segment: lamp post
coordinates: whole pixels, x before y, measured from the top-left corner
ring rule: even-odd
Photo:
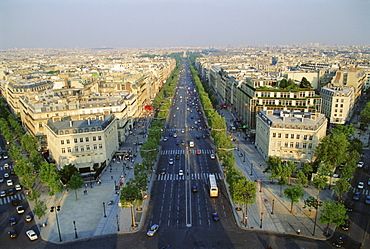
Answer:
[[[244,151],[243,158],[243,162],[245,162],[245,153]]]
[[[253,173],[252,174],[253,167],[253,163],[251,163],[251,172],[250,174],[252,177]]]
[[[119,215],[116,215],[117,225],[117,231],[120,231],[119,223],[118,216]]]
[[[106,218],[107,217],[105,207],[105,202],[103,202],[104,218]]]
[[[78,238],[76,226],[76,222],[74,220],[73,222],[75,234],[75,238]]]
[[[259,192],[262,192],[262,179],[260,179],[260,188]]]
[[[261,216],[260,223],[261,221],[260,225],[261,230],[262,228],[263,216],[263,212],[261,212]]]
[[[57,207],[52,206],[50,210],[50,212],[54,212],[54,210],[55,210],[57,225],[59,238],[60,240],[61,243],[62,241],[60,230],[58,218],[57,212],[61,211],[60,210],[60,206],[55,206]]]
[[[271,214],[274,214],[274,198],[272,201],[272,210]]]
[[[237,142],[237,151],[239,151],[239,139]]]

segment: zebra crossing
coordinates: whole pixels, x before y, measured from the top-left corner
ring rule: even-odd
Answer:
[[[185,180],[185,175],[181,176],[177,174],[166,174],[164,175],[158,174],[156,180],[161,181],[168,181]],[[209,174],[211,173],[192,173],[189,175],[191,180],[208,180]],[[222,179],[222,177],[221,173],[214,173],[216,178],[216,180],[218,180]]]
[[[25,199],[25,195],[22,193],[23,194],[19,194],[10,196],[1,197],[0,200],[0,205],[3,205],[9,203],[13,200],[20,200],[18,201]]]
[[[163,150],[159,153],[162,155],[166,155],[179,154],[185,154],[185,150],[177,149],[170,149],[168,150]],[[213,154],[214,152],[213,150],[209,149],[203,149],[199,150],[193,149],[188,151],[190,152],[188,153],[192,154],[196,154],[196,151],[200,151],[202,155],[203,154]]]
[[[354,193],[360,192],[362,194],[367,196],[370,195],[370,190],[369,189],[365,189],[353,188],[352,191]]]

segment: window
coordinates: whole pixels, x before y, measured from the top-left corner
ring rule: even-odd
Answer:
[[[102,149],[102,144],[99,144],[99,149]]]
[[[80,138],[80,142],[83,142],[83,138]]]
[[[309,140],[313,140],[313,136],[311,134],[309,137]]]
[[[66,129],[65,134],[69,134],[69,130],[67,130]]]
[[[89,132],[89,129],[87,128],[85,128],[85,132]]]
[[[63,135],[64,134],[62,130],[61,132],[60,130],[59,135]]]
[[[89,151],[90,149],[90,145],[86,145],[86,151]]]
[[[285,147],[288,147],[289,146],[288,142],[285,142]]]
[[[78,141],[78,139],[76,138],[74,138],[74,143],[77,143]]]
[[[281,138],[281,133],[278,133],[278,138]]]
[[[86,137],[85,140],[87,142],[89,142],[89,137]]]
[[[61,144],[64,144],[64,140],[61,140]]]
[[[294,134],[291,134],[291,139],[294,139]]]
[[[96,137],[95,136],[91,138],[93,139],[91,140],[96,141]]]
[[[303,143],[303,148],[307,148],[307,144],[305,143]]]
[[[66,141],[67,144],[70,144],[70,140],[68,138]]]
[[[97,144],[94,144],[93,147],[95,151],[97,148]]]
[[[62,148],[62,153],[65,153],[65,148]]]
[[[74,148],[75,152],[78,152],[79,151],[78,146],[75,146],[75,150]]]
[[[304,140],[307,140],[308,136],[306,135],[304,135]]]
[[[71,152],[71,147],[68,147],[67,150],[70,154]]]
[[[309,149],[312,149],[312,143],[309,143],[308,146]]]
[[[98,136],[98,140],[102,140],[101,136]]]
[[[80,148],[81,153],[82,152],[84,151],[84,147],[82,145]]]
[[[293,148],[294,146],[294,142],[290,142],[290,148]]]
[[[295,148],[299,148],[299,142],[296,142]]]
[[[276,133],[273,133],[273,137],[275,138],[276,137]]]
[[[289,134],[285,134],[285,138],[289,138]]]
[[[279,146],[281,146],[281,141],[277,141],[277,146],[281,147]]]
[[[296,137],[298,139],[300,139],[300,134],[297,134]]]

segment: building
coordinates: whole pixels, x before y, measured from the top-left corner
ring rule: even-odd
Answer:
[[[327,120],[324,114],[305,112],[298,112],[278,111],[268,110],[259,112],[257,119],[256,130],[256,135],[255,146],[264,158],[271,156],[277,156],[284,160],[288,160],[298,162],[312,162],[314,159],[314,150],[324,136],[326,136]]]
[[[90,116],[90,118],[83,120],[66,120],[62,121],[57,117],[49,119],[45,127],[46,134],[50,156],[56,161],[56,166],[60,169],[69,164],[75,165],[81,173],[93,172],[98,168],[108,165],[114,154],[119,149],[117,127],[115,116],[111,114],[110,115]]]
[[[320,89],[320,95],[322,99],[323,104],[322,105],[322,113],[325,114],[331,124],[344,124],[349,121],[353,113],[355,100],[355,88],[346,86],[340,87],[327,86]]]

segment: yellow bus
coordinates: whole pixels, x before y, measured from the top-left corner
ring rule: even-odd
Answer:
[[[210,193],[210,197],[218,197],[218,189],[215,176],[214,174],[210,174],[209,177],[209,181]]]

